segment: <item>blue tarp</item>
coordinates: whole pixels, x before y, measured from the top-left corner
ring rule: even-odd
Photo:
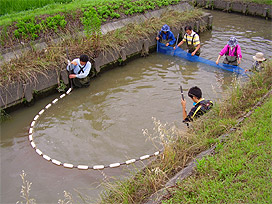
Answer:
[[[245,74],[245,70],[243,68],[236,66],[220,63],[217,65],[215,61],[208,60],[198,56],[191,56],[191,54],[178,47],[174,51],[174,48],[169,46],[167,48],[164,43],[157,42],[157,52],[168,55],[177,56],[185,59],[192,62],[199,62],[204,63],[211,66],[225,70],[232,72],[233,72],[244,75]]]

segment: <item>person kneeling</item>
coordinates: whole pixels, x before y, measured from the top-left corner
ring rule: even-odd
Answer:
[[[203,98],[202,97],[202,92],[200,88],[196,86],[195,86],[189,89],[188,96],[193,100],[194,104],[193,108],[190,111],[188,115],[187,116],[186,107],[186,101],[182,99],[181,98],[181,103],[183,110],[183,122],[186,123],[191,122],[196,118],[201,117],[199,116],[203,115],[211,109],[213,105],[213,102],[210,100],[206,100]]]
[[[72,79],[73,86],[79,88],[84,87],[88,87],[90,84],[90,77],[88,76],[90,72],[91,68],[91,64],[89,61],[89,60],[88,56],[83,54],[78,58],[74,59],[71,63],[68,59],[68,64],[67,69],[69,72],[69,78]]]

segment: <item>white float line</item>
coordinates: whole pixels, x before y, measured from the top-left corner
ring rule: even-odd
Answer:
[[[40,155],[41,156],[42,155],[42,151],[38,149],[36,149],[36,153]]]
[[[60,166],[61,164],[61,162],[57,160],[53,159],[52,160],[51,159],[52,163]]]
[[[48,109],[53,105],[50,103],[44,108]]]
[[[34,122],[33,120],[30,126],[33,128],[35,124],[35,120]]]
[[[65,163],[63,163],[63,166],[67,168],[73,168],[75,166],[73,164]]]
[[[63,94],[59,97],[62,98],[66,96],[66,94]]]
[[[29,128],[29,134],[32,134],[33,132],[33,127]]]
[[[54,164],[61,166],[61,165],[66,168],[76,168],[80,170],[86,170],[91,169],[98,170],[102,170],[106,168],[114,168],[119,167],[122,165],[129,165],[138,161],[147,159],[153,156],[156,156],[160,154],[160,151],[155,152],[153,155],[146,155],[142,156],[138,159],[131,159],[126,161],[122,163],[113,163],[107,166],[101,165],[95,165],[92,167],[87,166],[89,165],[80,165],[76,166],[72,164],[68,163],[63,163],[63,164],[59,161],[55,159],[53,159],[47,155],[43,154],[41,150],[36,148],[36,144],[34,142],[32,136],[33,135],[29,135],[29,140],[32,140],[31,142],[31,146],[35,149],[36,153],[44,158],[45,160],[50,161]]]
[[[36,143],[35,145],[34,141],[33,141],[30,143],[33,149],[36,149]]]
[[[45,110],[43,108],[39,113],[39,115],[42,115],[43,114]]]
[[[32,142],[33,141],[33,137],[32,134],[29,134],[29,141]]]
[[[72,90],[72,88],[69,88],[66,93],[67,94],[69,94]]]
[[[57,99],[55,99],[51,102],[54,104],[59,100]]]
[[[34,118],[30,126],[29,131],[29,140],[31,145],[34,150],[35,148],[36,153],[44,158],[45,160],[50,161],[54,164],[60,166],[62,166],[66,168],[76,168],[80,170],[89,170],[87,169],[101,170],[107,168],[114,168],[119,167],[123,165],[129,165],[138,161],[147,159],[154,156],[158,156],[160,153],[160,151],[158,151],[151,155],[144,155],[137,159],[131,159],[126,161],[122,163],[113,163],[107,166],[101,165],[95,165],[91,167],[90,167],[87,165],[80,165],[76,166],[72,164],[68,163],[63,163],[55,159],[53,159],[47,155],[43,154],[41,150],[37,148],[35,143],[33,140],[33,133],[35,124],[37,120],[45,111],[46,110],[44,109],[48,109],[59,100],[59,99],[54,99],[52,102],[45,106],[45,107],[46,108],[41,110]],[[60,97],[60,99],[62,98],[69,94],[72,90],[70,87],[66,93],[66,94],[62,94]]]
[[[87,170],[89,167],[86,165],[78,165],[77,168],[83,170]]]
[[[39,115],[36,115],[33,120],[36,121],[39,117]]]

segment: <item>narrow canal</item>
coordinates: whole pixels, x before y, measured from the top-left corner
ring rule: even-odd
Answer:
[[[36,144],[41,150],[52,158],[76,165],[82,164],[90,166],[101,164],[106,165],[154,153],[157,149],[142,133],[142,129],[147,129],[152,132],[153,126],[152,116],[164,123],[174,123],[185,129],[181,123],[182,115],[180,100],[179,84],[182,83],[185,93],[191,87],[196,85],[202,88],[204,97],[217,102],[229,87],[232,80],[238,76],[232,73],[202,64],[189,62],[181,58],[154,53],[147,57],[135,60],[122,67],[116,68],[101,75],[93,80],[90,88],[74,90],[71,95],[64,98],[43,114],[36,125],[34,135]],[[63,199],[63,190],[72,193],[75,200],[79,200],[78,192],[89,197],[89,201],[95,202],[99,198],[98,194],[103,188],[100,184],[110,177],[121,178],[129,175],[134,166],[106,169],[102,171],[69,169],[57,166],[43,159],[31,147],[28,140],[28,129],[33,118],[43,107],[60,95],[56,94],[39,101],[32,107],[19,110],[11,114],[11,118],[1,124],[1,203],[15,203],[19,200],[22,181],[19,175],[23,169],[26,173],[28,181],[32,182],[30,196],[36,199],[37,203],[57,203],[58,199]],[[250,67],[253,62],[252,56],[257,52],[263,52],[266,58],[271,58],[272,37],[271,28],[271,22],[263,19],[214,11],[209,11],[214,17],[213,30],[200,34],[201,44],[201,57],[215,61],[220,51],[231,36],[236,36],[242,49],[243,58],[240,67],[245,69]],[[193,105],[186,95],[187,103],[187,111]],[[141,167],[141,162],[135,165]]]

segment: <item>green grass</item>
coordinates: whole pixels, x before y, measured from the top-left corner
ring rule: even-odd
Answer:
[[[22,44],[28,44],[32,41],[37,40],[48,40],[53,38],[57,38],[74,33],[74,30],[82,31],[84,30],[87,35],[91,35],[93,28],[93,20],[96,19],[95,25],[98,25],[113,19],[118,19],[121,17],[125,17],[132,16],[139,13],[143,13],[148,11],[157,9],[180,2],[182,0],[102,0],[74,0],[70,3],[62,4],[57,3],[53,4],[49,4],[41,8],[4,15],[0,17],[0,43],[4,49],[8,48],[12,48]]]
[[[0,26],[9,26],[14,22],[18,22],[26,16],[30,18],[34,18],[43,15],[54,15],[58,13],[69,13],[83,9],[87,9],[90,8],[95,7],[100,14],[105,15],[113,15],[110,17],[115,17],[116,13],[113,11],[118,11],[118,13],[123,13],[126,15],[130,15],[134,13],[140,13],[146,10],[151,10],[155,8],[155,7],[160,8],[167,5],[177,3],[182,0],[122,0],[73,0],[69,3],[61,4],[59,3],[49,4],[43,7],[35,9],[28,10],[17,13],[13,13],[5,15],[0,16]]]
[[[41,8],[49,4],[59,4],[68,3],[72,1],[73,0],[1,0],[1,5],[0,3],[1,8],[0,12],[0,16],[7,14],[17,13],[18,12],[36,9],[39,8]]]
[[[270,0],[227,0],[233,2],[238,2],[251,3],[264,4],[271,5],[272,3],[272,1]]]
[[[201,160],[197,166],[196,174],[178,185],[171,199],[163,202],[164,204],[177,203],[271,203],[272,199],[272,185],[271,181],[272,175],[272,111],[272,96],[261,108],[257,108],[254,113],[250,118],[245,121],[243,126],[235,133],[230,135],[227,141],[224,145],[218,145],[215,156],[211,156]]]

